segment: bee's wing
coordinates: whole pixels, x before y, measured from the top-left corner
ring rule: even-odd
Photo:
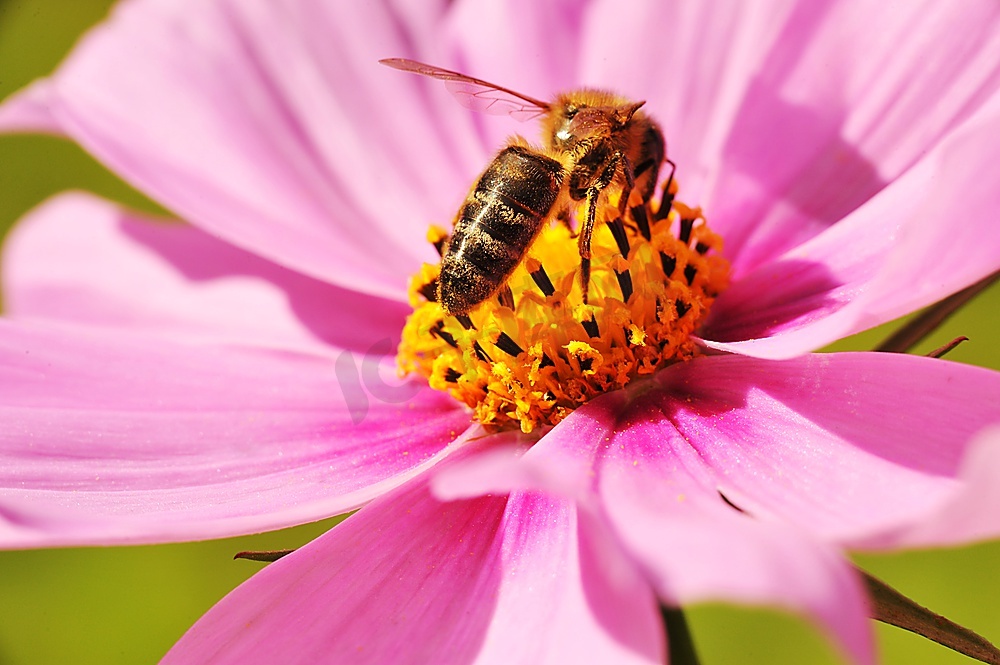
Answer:
[[[548,111],[548,105],[503,88],[475,79],[467,80],[446,80],[445,87],[463,106],[472,110],[497,115],[508,115],[520,121],[527,121],[538,117]]]
[[[503,87],[449,70],[403,58],[391,58],[378,61],[387,66],[445,81],[445,86],[464,107],[477,111],[498,115],[508,115],[520,121],[525,121],[538,117],[549,110],[549,104]]]

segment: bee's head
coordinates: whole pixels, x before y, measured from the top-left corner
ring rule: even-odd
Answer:
[[[549,147],[556,150],[572,150],[577,144],[609,136],[626,128],[632,118],[645,102],[634,103],[608,92],[592,90],[581,90],[560,95],[552,105],[544,126],[545,138]]]

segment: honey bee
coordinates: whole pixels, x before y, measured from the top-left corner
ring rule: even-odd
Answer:
[[[665,141],[659,126],[640,110],[645,102],[633,102],[607,91],[584,89],[559,94],[552,102],[544,102],[503,87],[455,72],[406,59],[381,59],[383,65],[445,81],[448,88],[465,107],[524,120],[541,117],[544,145],[537,147],[515,135],[496,156],[473,185],[456,216],[454,230],[443,249],[437,298],[446,312],[460,317],[501,290],[546,222],[558,218],[569,224],[571,211],[586,206],[578,231],[583,301],[587,302],[590,278],[591,240],[602,195],[619,189],[619,216],[624,220],[630,197],[636,192],[642,202],[630,209],[637,226],[648,236],[646,206],[652,196],[665,155]]]

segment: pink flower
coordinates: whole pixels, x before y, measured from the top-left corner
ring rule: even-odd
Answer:
[[[787,608],[815,619],[856,663],[874,660],[863,587],[840,551],[965,542],[997,535],[1000,436],[973,436],[1000,416],[1000,374],[943,360],[875,353],[809,354],[833,340],[923,307],[991,273],[1000,265],[1000,10],[993,4],[823,2],[756,5],[591,2],[427,3],[400,9],[385,3],[134,0],[86,38],[57,73],[0,106],[0,129],[50,131],[68,136],[192,225],[162,225],[85,194],[66,194],[32,212],[14,232],[4,256],[7,317],[0,326],[4,428],[0,438],[0,537],[6,547],[162,542],[256,532],[361,509],[338,528],[265,569],[218,604],[169,653],[165,662],[663,662],[657,605],[717,599]],[[602,395],[539,438],[485,433],[451,397],[422,387],[406,402],[364,398],[368,412],[355,424],[363,388],[352,357],[395,345],[406,313],[405,280],[434,254],[423,238],[428,223],[447,220],[512,123],[469,114],[433,83],[376,66],[391,55],[453,67],[539,96],[586,84],[614,88],[641,100],[664,127],[686,200],[702,204],[732,263],[732,280],[700,333],[707,347],[725,352],[670,366],[642,388]]]

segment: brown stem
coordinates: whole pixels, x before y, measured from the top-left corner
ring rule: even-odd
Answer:
[[[962,343],[968,340],[970,338],[963,336],[959,336],[942,346],[927,354],[928,357],[935,358],[941,358]]]
[[[697,655],[694,645],[683,611],[679,608],[672,608],[661,606],[661,617],[667,637],[668,649],[667,664],[672,665],[699,665],[700,661]]]
[[[234,555],[234,559],[242,559],[270,563],[276,561],[281,558],[294,551],[294,549],[282,549],[280,550],[248,551],[243,551]]]
[[[930,306],[876,347],[875,351],[904,353],[908,351],[935,330],[960,308],[1000,278],[999,270],[976,283]]]
[[[1000,650],[983,637],[927,609],[911,600],[880,580],[860,570],[868,589],[872,605],[872,618],[917,634],[979,661],[993,665],[1000,665]]]

